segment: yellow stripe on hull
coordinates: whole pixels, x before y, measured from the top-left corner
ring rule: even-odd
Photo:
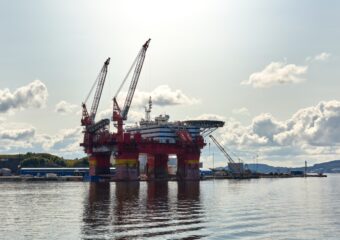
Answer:
[[[118,166],[129,166],[133,167],[138,165],[138,160],[136,159],[116,159],[115,161],[115,165]]]
[[[89,166],[91,167],[95,167],[97,164],[97,160],[94,158],[90,158],[89,161]]]
[[[186,163],[191,164],[199,164],[199,159],[195,159],[197,160],[187,160]]]

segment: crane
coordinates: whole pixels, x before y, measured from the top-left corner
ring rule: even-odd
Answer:
[[[228,160],[230,163],[235,164],[235,162],[231,157],[226,151],[220,143],[211,135],[209,135],[209,136],[216,145],[225,156]]]
[[[123,131],[122,127],[123,125],[123,120],[127,120],[128,113],[131,105],[138,81],[143,65],[147,49],[151,40],[152,39],[148,39],[144,44],[138,54],[120,86],[115,95],[113,99],[114,104],[113,115],[113,121],[117,121],[118,134],[121,134]],[[131,72],[134,67],[135,67],[134,71],[130,85],[124,105],[122,109],[119,106],[117,102],[117,98],[119,93],[125,83]]]
[[[107,72],[108,66],[110,62],[110,58],[108,58],[104,63],[104,64],[101,70],[85,100],[82,104],[83,112],[83,114],[81,122],[83,126],[87,126],[92,125],[95,123],[95,119],[102,92],[107,74]],[[97,86],[92,104],[90,113],[89,114],[86,107],[86,103],[90,96],[96,85],[97,83]]]
[[[229,170],[234,178],[243,177],[244,171],[243,167],[243,163],[242,162],[236,163],[227,152],[219,142],[211,135],[209,135],[209,136],[216,145],[225,156],[228,160],[229,161],[228,166]]]

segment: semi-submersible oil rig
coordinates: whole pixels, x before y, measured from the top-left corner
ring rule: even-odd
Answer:
[[[115,130],[114,132],[109,132],[110,119],[104,119],[95,121],[97,111],[106,77],[110,58],[106,60],[101,70],[86,99],[82,105],[83,109],[81,123],[84,128],[84,140],[80,145],[84,147],[84,151],[89,157],[90,172],[89,181],[103,181],[112,179],[110,172],[110,159],[114,157],[114,163],[116,170],[113,179],[119,181],[138,180],[140,175],[139,166],[139,156],[142,154],[147,157],[146,164],[146,173],[147,179],[162,179],[167,178],[168,172],[168,159],[169,155],[177,155],[177,171],[176,175],[179,180],[197,180],[200,178],[199,169],[199,162],[201,150],[206,144],[203,138],[219,127],[224,125],[223,121],[200,120],[169,122],[169,115],[160,115],[151,121],[150,115],[152,104],[150,97],[149,105],[145,110],[146,114],[145,119],[141,120],[138,126],[128,128],[124,128],[124,123],[128,118],[128,114],[133,98],[149,44],[151,39],[148,39],[142,47],[129,70],[113,99],[113,112],[112,119]],[[122,109],[118,104],[117,97],[124,84],[128,78],[133,69],[134,70],[125,102]],[[86,102],[96,86],[96,90],[90,112],[87,111]]]

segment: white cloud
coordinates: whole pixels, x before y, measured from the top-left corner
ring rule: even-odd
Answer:
[[[340,131],[340,101],[335,101],[321,102],[314,107],[310,107],[301,109],[294,114],[293,117],[286,122],[286,130],[276,135],[275,138],[276,141],[281,144],[295,144],[299,142],[307,143],[308,145],[317,146],[330,146],[340,144],[340,135],[338,134]]]
[[[82,128],[78,127],[70,129],[64,129],[60,130],[57,134],[53,135],[37,133],[35,128],[29,124],[23,123],[10,123],[4,122],[0,127],[0,152],[13,153],[36,152],[45,152],[54,153],[60,155],[82,155],[83,151],[79,144],[81,141],[83,136],[82,133]]]
[[[32,141],[32,144],[37,148],[43,149],[43,151],[56,153],[62,155],[66,152],[72,147],[74,153],[79,152],[82,150],[80,146],[79,145],[82,139],[82,128],[80,127],[74,127],[76,128],[68,129],[64,129],[60,130],[57,134],[53,135],[41,134],[37,134],[35,137],[34,141]],[[78,146],[75,148],[74,146]]]
[[[157,87],[153,90],[149,92],[136,90],[132,103],[132,106],[137,107],[144,107],[148,102],[151,95],[153,105],[164,106],[185,105],[189,105],[196,104],[200,102],[198,99],[188,96],[182,92],[183,91],[179,89],[173,90],[167,85],[162,85]],[[126,93],[122,93],[119,97],[119,102],[122,108],[125,99]]]
[[[144,115],[143,112],[139,111],[135,111],[131,110],[130,109],[127,121],[127,123],[136,123],[140,121],[141,119],[145,117],[145,113]]]
[[[28,139],[34,136],[35,132],[35,129],[32,127],[28,128],[16,129],[4,129],[0,130],[0,137],[1,139],[18,140]]]
[[[326,52],[323,52],[313,57],[307,57],[306,60],[308,62],[317,61],[321,62],[322,61],[327,61],[331,56],[331,54]]]
[[[1,120],[3,121],[0,121],[2,123],[0,126],[0,140],[15,141],[22,141],[20,140],[26,141],[34,137],[36,131],[34,127],[28,124],[18,123],[7,123],[5,119]]]
[[[153,104],[161,106],[174,105],[190,105],[195,104],[199,102],[199,100],[188,96],[178,89],[174,90],[172,90],[169,86],[165,85],[161,85],[156,88],[152,91],[150,95],[152,98]],[[148,100],[148,96],[146,96],[147,101]]]
[[[308,66],[298,66],[294,64],[289,64],[282,62],[273,62],[268,65],[260,72],[256,72],[250,75],[248,80],[242,82],[241,85],[250,85],[256,88],[267,88],[275,85],[292,84],[299,83],[305,80],[301,76],[307,72]]]
[[[273,136],[285,130],[285,125],[282,123],[278,121],[272,116],[269,114],[262,114],[260,115],[255,117],[252,122],[251,129],[254,134],[261,137],[265,137],[268,141],[266,143],[273,142]]]
[[[178,89],[172,90],[168,85],[162,85],[157,87],[153,90],[149,92],[136,90],[128,116],[127,123],[134,123],[138,122],[145,116],[144,111],[140,109],[148,105],[149,99],[151,95],[153,106],[162,106],[189,105],[196,104],[200,102],[198,99],[188,96]],[[97,115],[97,119],[101,119],[105,118],[112,119],[112,106],[111,106],[101,111]],[[118,99],[118,103],[122,110],[126,94],[126,92],[119,95]],[[135,111],[131,109],[137,110]]]
[[[98,113],[96,118],[97,120],[98,121],[102,119],[109,119],[111,120],[113,112],[113,108],[111,107],[112,108],[108,108],[104,110],[103,110]]]
[[[69,114],[78,112],[80,111],[76,111],[79,109],[79,106],[74,104],[69,103],[63,100],[56,104],[55,108],[55,112],[65,115],[65,114]]]
[[[314,59],[317,61],[325,61],[332,55],[329,53],[324,52],[320,53],[321,54],[315,56]]]
[[[39,140],[39,141],[43,146],[46,150],[50,149],[55,151],[57,150],[63,152],[67,149],[72,145],[77,144],[78,146],[78,151],[82,149],[79,145],[82,139],[82,127],[78,127],[69,129],[63,129],[59,131],[56,135],[51,138],[44,136],[42,136]]]
[[[265,136],[261,136],[256,134],[252,129],[252,125],[250,126],[244,126],[239,122],[231,118],[225,122],[225,126],[221,129],[219,131],[223,140],[222,141],[224,144],[240,146],[252,146],[267,145],[269,141]]]
[[[40,108],[45,106],[47,100],[48,94],[47,88],[45,84],[39,80],[35,80],[27,85],[17,89],[12,93],[8,88],[1,90],[0,88],[0,113],[4,113],[10,110],[18,110],[28,108]]]
[[[204,114],[195,118],[189,119],[202,119],[221,120],[225,121],[225,126],[217,130],[214,134],[224,145],[232,148],[234,152],[249,152],[258,153],[262,159],[273,160],[294,160],[312,159],[315,161],[328,160],[337,158],[340,153],[340,101],[332,100],[334,101],[324,101],[314,106],[304,108],[299,110],[288,119],[284,121],[277,119],[270,114],[266,113],[256,116],[249,125],[245,125],[233,119],[214,114]],[[11,153],[33,151],[37,152],[41,151],[55,153],[59,155],[83,155],[83,150],[79,145],[83,136],[81,127],[60,130],[58,133],[51,135],[38,133],[34,127],[28,124],[22,123],[7,123],[5,119],[0,119],[2,122],[0,126],[0,151]],[[130,124],[138,121],[144,115],[139,111],[136,112],[132,110],[129,116]]]
[[[251,124],[246,126],[232,119],[227,119],[224,127],[218,130],[216,134],[220,136],[222,143],[240,150],[259,152],[262,157],[267,157],[267,159],[311,159],[329,159],[338,157],[340,144],[340,101],[332,100],[334,101],[325,101],[321,102],[315,106],[304,108],[297,111],[292,117],[285,121],[276,120],[271,114],[261,114],[253,118]]]
[[[233,114],[238,115],[242,115],[249,116],[250,114],[249,110],[245,107],[241,107],[243,108],[233,109],[232,112]]]
[[[4,120],[3,121],[0,126],[0,152],[7,151],[12,150],[10,149],[27,148],[32,147],[31,141],[33,141],[36,134],[36,131],[34,127],[28,124],[24,123],[9,123]]]

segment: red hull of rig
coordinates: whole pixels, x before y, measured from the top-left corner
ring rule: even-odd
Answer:
[[[124,122],[127,118],[128,114],[144,61],[146,52],[150,42],[150,38],[142,47],[113,99],[113,111],[112,120],[116,128],[116,132],[110,132],[108,127],[110,123],[110,119],[103,119],[97,122],[95,120],[96,115],[107,73],[110,57],[106,60],[90,92],[82,105],[83,111],[81,123],[84,128],[84,141],[80,144],[89,158],[90,172],[90,181],[100,181],[111,180],[110,169],[110,159],[114,157],[116,172],[112,179],[119,181],[139,180],[140,175],[140,166],[139,157],[141,153],[147,156],[147,162],[145,168],[145,173],[148,179],[166,179],[168,175],[168,155],[177,155],[177,178],[180,180],[198,180],[200,176],[199,171],[199,162],[201,150],[205,145],[202,135],[212,131],[218,127],[223,126],[224,122],[218,121],[189,121],[172,123],[167,122],[168,118],[157,127],[164,127],[166,124],[168,132],[172,137],[164,142],[158,138],[144,135],[142,129],[136,128],[133,133],[123,128]],[[117,103],[117,97],[133,68],[134,70],[131,82],[122,110]],[[150,120],[150,115],[152,103],[150,98],[148,110],[146,107],[146,118],[141,121],[145,129],[153,124],[158,124],[158,122]],[[86,102],[97,83],[97,86],[90,112],[87,111]],[[192,134],[189,129],[197,129],[196,133]],[[159,119],[165,119],[160,116]]]
[[[205,145],[204,141],[202,136],[198,136],[196,140],[188,143],[184,143],[180,141],[176,143],[161,143],[141,138],[140,133],[134,134],[125,133],[123,138],[119,138],[117,133],[113,133],[105,140],[97,136],[97,137],[88,138],[90,141],[81,144],[85,149],[89,157],[90,169],[90,181],[103,181],[112,179],[118,181],[129,181],[138,180],[140,176],[139,156],[142,154],[147,156],[147,162],[145,168],[145,173],[148,180],[159,179],[167,179],[168,175],[168,155],[177,155],[177,176],[178,180],[199,180],[200,176],[199,171],[199,162],[201,150]],[[110,160],[114,155],[116,172],[112,178],[110,175]]]

